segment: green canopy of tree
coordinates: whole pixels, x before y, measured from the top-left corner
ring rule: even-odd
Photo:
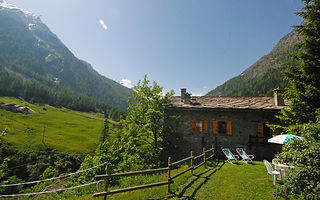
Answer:
[[[291,100],[289,109],[284,109],[279,117],[282,123],[279,127],[283,128],[285,132],[296,135],[300,135],[304,137],[302,140],[298,140],[285,144],[281,152],[277,156],[280,162],[294,165],[294,169],[289,169],[284,183],[276,186],[275,196],[287,199],[319,199],[320,195],[320,114],[319,116],[320,104],[319,102],[320,98],[320,0],[302,0],[306,6],[297,14],[305,19],[301,25],[296,26],[297,31],[303,36],[303,41],[299,44],[300,50],[294,57],[301,63],[297,66],[286,66],[285,79],[290,83],[283,96]]]
[[[281,116],[279,117],[284,124],[287,125],[299,123],[299,124],[306,123],[310,121],[315,122],[316,120],[316,112],[320,107],[319,99],[320,101],[320,5],[319,0],[303,0],[305,6],[302,11],[297,13],[300,16],[304,18],[304,22],[300,25],[295,26],[300,35],[303,37],[303,41],[297,45],[300,49],[298,53],[294,54],[294,58],[301,64],[297,65],[287,65],[284,74],[285,79],[289,84],[284,94],[284,97],[290,99],[291,102],[288,109],[283,110]]]
[[[175,116],[167,116],[165,109],[170,102],[173,91],[164,94],[161,87],[155,81],[151,86],[146,75],[143,80],[139,82],[133,89],[133,98],[128,98],[129,105],[126,117],[121,117],[120,122],[112,122],[106,119],[104,131],[101,136],[101,143],[97,149],[94,156],[88,155],[80,168],[85,168],[99,164],[108,161],[112,172],[147,169],[148,168],[158,167],[165,162],[167,162],[168,152],[174,152],[178,148],[176,141],[178,137],[169,123],[167,123],[168,119],[174,122]],[[90,181],[93,176],[89,174],[85,174],[74,180],[75,184],[84,183]],[[98,169],[91,173],[99,174],[103,173],[103,169]]]
[[[165,114],[164,110],[170,101],[170,97],[173,95],[173,91],[163,94],[162,87],[155,82],[150,86],[146,75],[143,81],[139,81],[137,85],[133,89],[133,99],[129,98],[128,114],[125,119],[121,119],[119,127],[122,135],[121,137],[122,153],[124,157],[122,165],[123,164],[125,168],[136,168],[133,166],[146,167],[159,166],[160,162],[160,155],[162,147],[164,130],[166,125],[164,122]]]

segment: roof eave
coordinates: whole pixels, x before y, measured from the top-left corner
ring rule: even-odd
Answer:
[[[285,109],[285,107],[283,108],[217,108],[199,107],[170,107],[170,106],[165,109],[172,110],[205,110],[222,111],[270,111],[277,112],[283,109]]]

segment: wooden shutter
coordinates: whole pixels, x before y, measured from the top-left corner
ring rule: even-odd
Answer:
[[[264,136],[263,131],[264,131],[263,128],[263,124],[264,126],[263,122],[259,122],[258,125],[258,135],[259,137],[263,137]],[[258,138],[258,142],[261,143],[263,143],[264,139],[262,138]]]
[[[208,129],[208,125],[207,120],[202,120],[202,133],[207,133]]]
[[[232,130],[231,121],[227,121],[227,135],[232,135]]]
[[[191,133],[196,133],[196,122],[198,121],[194,120],[191,120],[190,124],[191,126],[190,125],[191,128],[190,129]]]
[[[214,134],[218,134],[218,122],[219,121],[215,120],[213,122],[213,132]]]

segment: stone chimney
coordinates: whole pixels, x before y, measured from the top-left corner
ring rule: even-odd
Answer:
[[[182,88],[181,91],[181,102],[183,102],[185,104],[191,104],[191,94],[189,93],[187,93],[187,89],[186,88]]]
[[[284,106],[285,104],[284,105],[284,100],[281,95],[281,93],[284,91],[279,88],[278,88],[273,90],[274,92],[274,102],[275,106]]]
[[[186,92],[184,99],[184,104],[191,104],[191,94],[187,93]]]
[[[181,91],[181,102],[184,102],[186,92],[186,88],[182,88]]]

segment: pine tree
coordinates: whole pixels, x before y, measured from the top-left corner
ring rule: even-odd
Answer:
[[[279,117],[282,122],[286,125],[299,124],[311,122],[316,122],[316,113],[320,106],[320,0],[302,0],[305,5],[301,12],[296,14],[304,18],[303,24],[294,27],[303,38],[303,41],[298,44],[299,52],[294,55],[294,57],[300,64],[296,66],[290,65],[286,67],[284,74],[285,80],[289,81],[289,86],[284,93],[284,97],[290,99],[291,102],[288,109],[282,111]]]

